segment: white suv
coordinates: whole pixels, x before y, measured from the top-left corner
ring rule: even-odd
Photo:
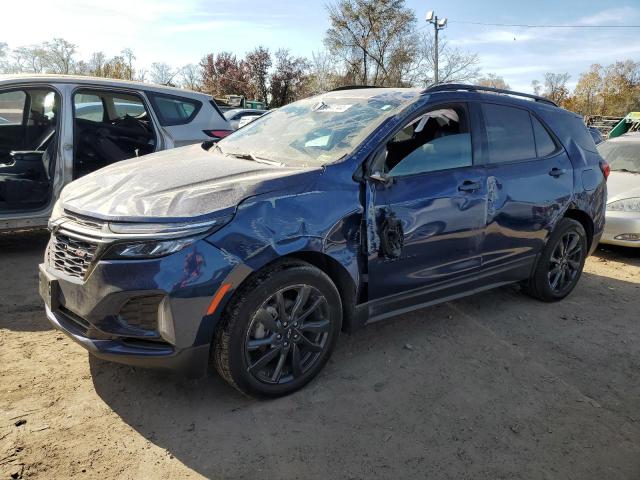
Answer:
[[[231,133],[232,129],[211,97],[201,93],[174,88],[129,81],[66,75],[17,75],[0,77],[0,231],[46,226],[53,205],[64,185],[77,178],[118,161],[180,146],[220,139]]]

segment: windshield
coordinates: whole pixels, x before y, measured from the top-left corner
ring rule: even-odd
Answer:
[[[634,142],[630,141],[616,142],[607,141],[597,146],[600,154],[609,164],[612,171],[627,171],[640,173],[640,141]]]
[[[218,143],[219,149],[223,154],[274,162],[288,166],[319,166],[336,161],[352,151],[386,118],[396,113],[405,104],[416,98],[420,91],[415,90],[405,90],[383,91],[376,95],[369,90],[335,92],[306,99],[290,104],[270,112],[242,128]]]

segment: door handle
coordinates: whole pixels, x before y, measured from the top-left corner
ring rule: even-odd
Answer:
[[[462,184],[459,185],[458,190],[464,192],[473,192],[478,190],[481,188],[481,184],[478,182],[469,180],[465,180]]]
[[[549,171],[549,175],[556,178],[566,173],[566,170],[555,167]]]

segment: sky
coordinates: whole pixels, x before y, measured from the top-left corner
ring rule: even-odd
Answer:
[[[0,22],[0,40],[13,48],[61,37],[77,44],[80,57],[89,58],[92,52],[103,51],[111,57],[127,47],[133,49],[139,64],[148,65],[157,61],[177,66],[196,62],[208,52],[231,51],[241,56],[261,43],[273,50],[284,47],[297,55],[307,56],[323,47],[322,39],[329,25],[325,5],[329,0],[92,0],[0,0],[3,12]],[[449,23],[443,33],[451,45],[479,54],[483,73],[499,74],[516,90],[531,91],[531,79],[543,80],[544,72],[570,73],[570,86],[575,85],[581,73],[593,63],[609,64],[615,61],[629,59],[640,61],[640,28],[532,28],[473,25],[466,22],[549,25],[640,25],[640,0],[538,0],[534,2],[513,0],[406,0],[407,6],[415,11],[420,28],[429,28],[424,19],[427,10],[435,10],[439,17],[448,17]]]

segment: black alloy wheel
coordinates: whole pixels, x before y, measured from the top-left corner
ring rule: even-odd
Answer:
[[[555,247],[549,261],[549,269],[548,276],[550,289],[560,295],[568,286],[572,284],[581,271],[583,256],[584,254],[580,237],[576,231],[568,231],[560,238]]]
[[[327,300],[318,289],[306,284],[300,284],[283,288],[270,296],[256,312],[250,324],[245,342],[245,354],[249,373],[259,381],[269,384],[285,384],[303,375],[317,362],[327,345],[331,323],[329,317]]]
[[[588,252],[588,239],[584,228],[580,222],[569,218],[563,218],[558,223],[548,239],[544,248],[540,254],[532,276],[524,285],[525,292],[534,297],[547,302],[551,302],[560,300],[567,296],[576,286],[580,278]]]
[[[257,397],[276,397],[294,392],[313,379],[320,371],[328,360],[335,346],[342,322],[342,304],[338,290],[327,274],[311,265],[298,260],[285,260],[254,274],[234,293],[225,310],[212,344],[212,358],[215,368],[226,381],[244,394]]]

